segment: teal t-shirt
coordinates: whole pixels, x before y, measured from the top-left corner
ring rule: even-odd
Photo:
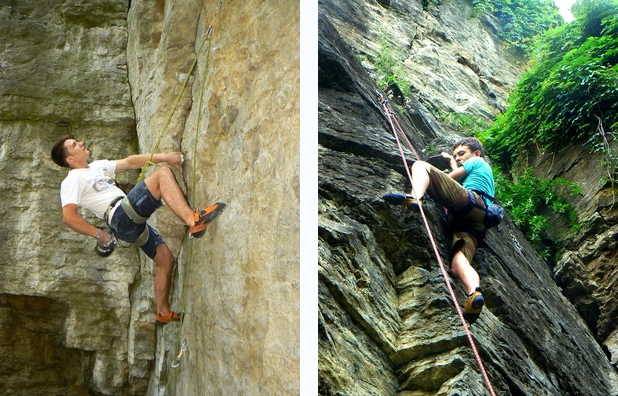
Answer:
[[[472,157],[463,163],[463,166],[466,172],[466,176],[461,182],[462,186],[469,190],[477,190],[482,191],[492,197],[495,197],[495,190],[493,174],[492,170],[488,163],[481,157]],[[493,203],[485,197],[483,197],[487,205]]]

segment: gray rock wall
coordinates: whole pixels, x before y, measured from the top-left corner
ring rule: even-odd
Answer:
[[[292,1],[271,5],[249,1],[240,5],[223,2],[59,1],[45,2],[23,1],[0,5],[0,193],[5,203],[0,209],[0,273],[0,355],[4,356],[0,374],[5,395],[91,394],[117,395],[204,394],[298,394],[299,378],[299,3]],[[201,240],[188,241],[181,223],[164,206],[152,219],[178,258],[172,288],[172,308],[186,312],[185,323],[154,328],[153,263],[134,247],[119,249],[107,259],[93,255],[94,241],[70,231],[62,222],[58,187],[67,172],[49,161],[49,150],[57,138],[67,133],[87,142],[92,158],[120,158],[137,152],[150,153],[161,135],[158,151],[179,150],[185,154],[185,167],[176,175],[192,205],[204,207],[217,200],[228,203],[228,208]],[[198,64],[164,134],[160,135],[195,56]],[[127,189],[136,183],[138,171],[120,174],[117,181]],[[184,340],[187,346],[178,369],[170,367]],[[199,44],[212,23],[211,38],[197,56]]]
[[[325,0],[320,2],[319,8],[327,14],[358,57],[370,71],[371,76],[377,79],[380,75],[377,66],[377,58],[381,55],[399,60],[403,76],[417,100],[428,108],[442,111],[463,113],[489,119],[504,109],[510,90],[521,76],[522,56],[513,50],[505,50],[497,36],[501,28],[497,19],[487,15],[478,18],[473,16],[473,10],[467,0],[437,1],[396,1],[384,2],[343,0],[337,1]]]
[[[161,143],[163,149],[180,150],[185,153],[186,165],[182,176],[192,205],[205,206],[217,200],[228,204],[224,213],[201,240],[191,241],[179,237],[177,220],[164,211],[155,221],[161,231],[181,251],[173,298],[189,313],[181,330],[174,325],[165,328],[165,334],[158,334],[156,365],[149,390],[176,389],[177,394],[295,394],[299,386],[299,178],[299,3],[292,1],[273,5],[247,1],[241,6],[213,1],[194,4],[166,3],[164,8],[153,10],[148,2],[133,2],[129,15],[129,73],[141,147],[147,152],[155,142],[190,66],[211,25],[212,34],[202,47],[195,72]],[[179,341],[187,340],[188,350],[179,369],[171,371],[168,366],[177,353]]]
[[[581,194],[564,194],[569,202],[576,208],[581,226],[581,231],[574,236],[565,235],[563,225],[556,221],[552,229],[552,236],[557,242],[565,245],[564,252],[553,270],[555,282],[562,288],[563,293],[576,308],[606,352],[614,366],[618,369],[618,271],[617,260],[618,210],[616,206],[616,187],[607,181],[607,168],[602,165],[607,159],[600,153],[590,154],[588,148],[574,145],[556,155],[543,156],[537,151],[528,152],[527,159],[538,175],[548,178],[560,177],[577,183],[581,188]],[[618,144],[612,141],[612,150],[617,150]]]
[[[388,191],[409,191],[410,187],[388,123],[375,93],[377,88],[357,57],[359,35],[338,28],[350,21],[365,28],[376,21],[349,18],[345,2],[326,2],[319,20],[319,52],[318,125],[319,159],[318,262],[319,266],[318,367],[319,395],[483,395],[489,393],[449,295],[420,216],[402,207],[390,207],[379,198]],[[537,256],[518,229],[507,217],[500,227],[489,231],[485,246],[479,250],[474,260],[486,297],[486,305],[480,318],[472,327],[472,334],[494,389],[499,395],[616,395],[616,371],[585,321],[554,280],[552,269]],[[449,140],[428,113],[419,111],[419,98],[395,113],[419,153],[430,144]],[[441,208],[429,199],[424,207],[442,259],[448,267],[449,234],[441,215]],[[464,291],[458,281],[451,279],[460,304],[464,303]],[[457,91],[445,91],[432,98],[433,102],[447,101]],[[391,2],[392,7],[376,10],[383,18],[402,4]],[[450,14],[459,1],[442,4],[440,11]],[[422,92],[418,96],[431,97],[432,93]],[[449,149],[448,144],[443,143],[437,149]],[[338,24],[329,22],[331,14]]]

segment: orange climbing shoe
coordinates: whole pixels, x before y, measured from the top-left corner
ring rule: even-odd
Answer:
[[[472,325],[478,318],[481,312],[484,305],[484,299],[481,288],[477,287],[473,293],[469,295],[463,311],[463,315],[466,320]]]
[[[199,238],[203,236],[205,232],[207,225],[215,219],[222,212],[226,205],[222,202],[218,202],[203,210],[193,212],[194,215],[195,225],[189,228],[189,232],[191,236],[195,238]]]
[[[182,316],[182,314],[171,311],[169,313],[165,315],[161,315],[157,313],[156,318],[156,323],[159,324],[165,324],[173,322],[177,322],[181,320]]]

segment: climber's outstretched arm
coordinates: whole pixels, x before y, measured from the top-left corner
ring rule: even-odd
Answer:
[[[181,152],[168,152],[170,153],[154,154],[151,160],[151,154],[142,154],[132,155],[116,161],[116,173],[131,169],[139,169],[143,167],[146,162],[150,160],[155,164],[163,162],[167,162],[171,167],[179,168],[183,162],[183,156]]]

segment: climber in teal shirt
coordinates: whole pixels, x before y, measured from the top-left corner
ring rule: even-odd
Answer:
[[[467,290],[468,298],[463,311],[466,319],[472,324],[477,320],[484,304],[479,275],[472,266],[473,257],[486,232],[485,215],[485,208],[491,204],[495,191],[493,174],[491,168],[484,158],[484,151],[480,142],[474,138],[462,138],[453,145],[453,154],[441,153],[450,165],[450,173],[446,173],[424,161],[416,161],[412,167],[412,193],[408,195],[396,193],[387,193],[383,198],[391,205],[409,205],[413,208],[422,206],[422,199],[426,192],[446,208],[453,231],[451,250],[451,273],[461,281]],[[471,198],[478,204],[470,206]]]
[[[493,197],[495,196],[495,189],[492,169],[482,156],[474,156],[456,166],[462,166],[465,170],[465,175],[461,182],[462,186],[468,190],[473,191],[482,191],[487,195]],[[485,196],[482,196],[487,206],[492,203],[490,199]]]

